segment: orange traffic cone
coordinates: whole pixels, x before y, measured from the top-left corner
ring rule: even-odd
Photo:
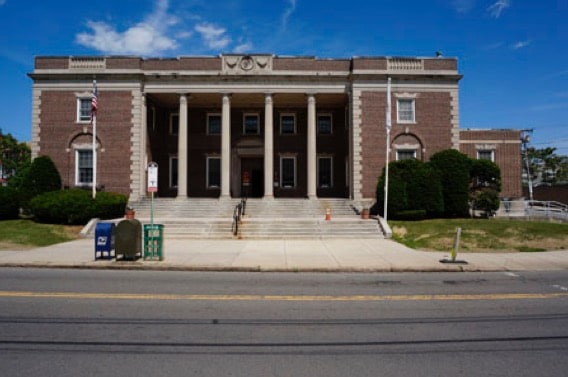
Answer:
[[[331,215],[330,210],[328,207],[326,210],[325,220],[327,221],[331,220]]]

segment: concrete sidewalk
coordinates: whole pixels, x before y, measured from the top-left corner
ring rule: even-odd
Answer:
[[[125,269],[208,271],[269,271],[368,272],[449,271],[511,271],[534,270],[568,270],[568,250],[530,253],[459,253],[457,260],[465,260],[468,264],[451,264],[441,263],[440,259],[449,258],[449,253],[418,251],[406,247],[391,240],[379,239],[295,239],[249,240],[165,239],[163,247],[165,258],[162,262],[139,259],[135,261],[95,260],[93,238],[88,238],[50,246],[28,250],[10,251],[0,251],[0,267],[27,267]]]

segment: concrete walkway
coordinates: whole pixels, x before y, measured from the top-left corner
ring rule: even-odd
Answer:
[[[418,251],[410,249],[391,240],[379,239],[315,239],[299,240],[295,239],[249,240],[197,240],[165,239],[163,247],[165,258],[162,262],[139,259],[135,261],[95,260],[93,238],[88,238],[60,244],[28,250],[10,251],[0,251],[0,267],[25,267],[127,269],[185,270],[190,271],[206,270],[213,271],[264,271],[373,272],[444,271],[511,271],[534,270],[568,270],[568,250],[530,253],[460,253],[456,259],[466,261],[468,264],[453,264],[441,263],[440,259],[449,258],[449,253]]]

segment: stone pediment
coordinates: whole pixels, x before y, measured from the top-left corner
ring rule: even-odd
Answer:
[[[223,65],[223,72],[229,74],[237,74],[241,75],[246,74],[264,74],[272,72],[272,61],[273,59],[272,55],[222,55]]]

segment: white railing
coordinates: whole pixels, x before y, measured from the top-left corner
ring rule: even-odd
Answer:
[[[106,69],[106,59],[103,57],[69,57],[69,69]]]
[[[497,213],[497,217],[528,217],[547,218],[568,221],[568,205],[558,202],[553,201],[521,200],[514,201],[501,201],[501,206]]]
[[[424,70],[424,65],[422,59],[410,58],[389,58],[388,61],[388,69],[392,71],[420,71]]]

